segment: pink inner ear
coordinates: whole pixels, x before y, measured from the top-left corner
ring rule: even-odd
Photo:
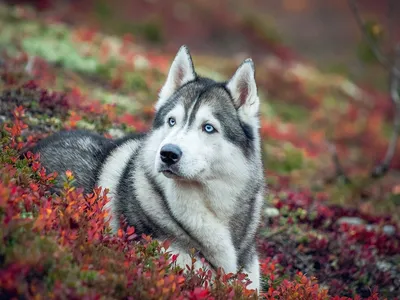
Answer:
[[[184,78],[184,70],[183,68],[179,66],[176,73],[175,82],[175,86],[178,87],[180,86]]]
[[[249,95],[249,87],[246,81],[244,80],[240,80],[238,84],[239,102],[239,107],[246,103],[247,100]]]

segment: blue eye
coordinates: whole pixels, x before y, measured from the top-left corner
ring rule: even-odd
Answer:
[[[175,119],[171,117],[171,118],[168,119],[168,123],[170,127],[172,127],[176,124],[176,120]]]
[[[204,131],[209,134],[213,133],[217,130],[210,124],[207,124],[203,125],[203,131]]]

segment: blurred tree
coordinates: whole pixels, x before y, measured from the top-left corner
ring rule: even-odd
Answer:
[[[394,32],[394,16],[395,6],[400,4],[399,0],[388,0],[388,25],[386,31],[389,45],[387,53],[383,53],[384,45],[384,40],[385,32],[382,26],[376,21],[364,20],[360,13],[357,0],[348,0],[349,6],[357,23],[363,34],[363,39],[359,46],[358,53],[363,61],[369,63],[380,63],[384,69],[388,72],[389,78],[388,88],[394,111],[393,128],[391,138],[385,156],[381,162],[371,171],[370,176],[373,178],[379,178],[386,175],[396,152],[397,143],[400,132],[400,41],[396,36],[396,32]],[[333,157],[337,172],[337,176],[341,178],[346,182],[351,182],[344,172],[334,147],[332,148]]]

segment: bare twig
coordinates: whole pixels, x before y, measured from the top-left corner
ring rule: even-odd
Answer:
[[[384,55],[379,47],[376,43],[371,37],[371,36],[366,29],[364,20],[361,16],[357,5],[356,0],[348,0],[349,6],[355,18],[358,25],[362,31],[364,37],[368,43],[369,47],[374,53],[377,59],[386,69],[391,71],[395,76],[400,76],[400,68],[397,66],[392,67],[392,61]],[[391,18],[389,27],[393,27],[394,20],[393,13],[390,11]],[[394,0],[389,1],[389,9],[394,9]],[[392,32],[391,28],[388,29],[390,30],[389,34],[395,36]]]
[[[395,13],[396,7],[395,3],[399,1],[396,0],[389,0],[388,3],[387,17],[388,21],[388,31],[387,29],[388,35],[388,39],[389,41],[393,40],[394,42],[395,38]]]
[[[390,89],[391,99],[394,103],[396,105],[400,105],[400,73],[398,72],[400,64],[400,41],[396,46],[395,52],[395,56],[394,65],[392,69],[391,76],[391,80]]]
[[[373,171],[370,176],[374,178],[379,178],[384,176],[388,172],[390,164],[394,156],[397,144],[397,142],[400,132],[400,107],[397,107],[394,119],[394,127],[390,142],[384,159]]]
[[[374,53],[379,62],[385,67],[389,69],[390,63],[386,57],[381,51],[378,46],[367,31],[365,26],[365,22],[361,16],[359,12],[359,10],[355,0],[348,0],[348,3],[358,25],[362,31],[364,36],[368,43],[370,48]]]
[[[29,55],[27,63],[25,67],[25,73],[26,71],[29,75],[33,75],[33,71],[35,62],[35,56],[33,55]]]
[[[337,151],[336,146],[332,144],[331,144],[327,146],[332,155],[332,159],[335,167],[335,171],[336,175],[335,178],[338,179],[343,180],[344,183],[347,184],[351,183],[351,181],[347,176],[340,162],[340,160]]]
[[[375,168],[371,174],[371,177],[375,178],[379,178],[383,176],[388,172],[390,164],[395,154],[397,143],[400,133],[400,75],[395,72],[397,64],[400,64],[400,43],[396,48],[396,55],[390,78],[390,93],[391,99],[395,108],[395,113],[393,121],[393,130],[391,138],[385,157],[381,163]]]
[[[371,50],[380,63],[390,74],[390,82],[389,86],[391,99],[395,108],[395,113],[393,121],[393,131],[386,154],[382,162],[374,168],[374,169],[371,173],[371,178],[380,178],[387,174],[391,162],[395,154],[397,143],[400,133],[400,55],[400,44],[395,48],[393,60],[384,55],[376,42],[372,38],[370,34],[366,29],[364,20],[360,15],[356,0],[348,0],[348,3],[357,23],[361,30]],[[395,0],[389,0],[388,14],[389,22],[389,37],[394,39],[394,33],[393,31],[394,23],[393,13]],[[341,167],[336,153],[334,153],[334,160],[337,170],[338,176],[345,176]]]

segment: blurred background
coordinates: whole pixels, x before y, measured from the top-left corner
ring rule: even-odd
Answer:
[[[219,1],[201,0],[188,1],[178,0],[88,0],[84,1],[64,0],[6,0],[11,4],[29,3],[42,11],[53,15],[57,10],[60,18],[73,24],[84,24],[108,33],[121,35],[131,33],[143,42],[156,47],[161,51],[167,50],[173,53],[181,44],[188,44],[192,50],[198,53],[206,53],[214,55],[229,56],[240,54],[260,58],[272,53],[284,58],[301,58],[316,64],[323,70],[344,74],[374,84],[378,77],[366,67],[364,62],[372,59],[368,54],[367,46],[360,42],[361,32],[349,8],[348,0],[251,0],[247,1],[235,0],[223,0]],[[390,0],[364,0],[359,2],[361,12],[373,22],[378,22],[383,29],[390,25],[393,31],[392,42],[400,32],[400,5]]]
[[[317,190],[331,184],[338,174],[345,179],[350,176],[363,177],[355,195],[333,185],[341,202],[358,204],[361,197],[376,201],[392,193],[399,181],[400,160],[396,154],[390,161],[390,171],[383,181],[365,182],[368,173],[387,156],[389,141],[394,138],[393,122],[395,107],[389,94],[390,64],[394,59],[395,45],[400,36],[400,2],[392,0],[375,1],[371,0],[267,0],[223,0],[219,1],[201,0],[186,1],[178,0],[92,0],[84,1],[62,0],[5,0],[6,4],[16,9],[12,13],[23,21],[17,22],[4,10],[0,46],[9,53],[18,50],[13,45],[20,45],[31,61],[28,65],[33,69],[44,70],[40,58],[57,69],[61,66],[76,72],[65,81],[60,74],[53,81],[62,91],[79,87],[80,93],[108,102],[113,101],[146,122],[146,111],[150,111],[171,60],[182,43],[188,45],[199,73],[220,80],[229,78],[243,59],[252,56],[256,66],[256,77],[262,100],[262,129],[267,170],[272,177],[276,174],[279,182],[286,177],[291,185],[309,187],[311,181]],[[387,59],[389,66],[382,66],[374,50],[375,46]],[[28,25],[31,18],[37,18],[52,26]],[[45,74],[45,86],[49,84],[49,76]],[[356,14],[351,8],[351,4],[356,4]]]
[[[105,135],[117,137],[128,132],[148,130],[154,115],[153,105],[167,74],[171,62],[182,43],[189,46],[197,73],[218,80],[228,80],[244,58],[252,57],[255,62],[258,90],[261,101],[261,128],[263,157],[269,192],[266,196],[266,208],[258,242],[262,255],[268,260],[264,265],[264,276],[276,275],[273,285],[278,288],[284,278],[293,278],[297,270],[314,277],[333,295],[370,297],[375,286],[390,299],[399,296],[400,284],[400,144],[396,136],[400,133],[400,76],[389,76],[395,66],[400,70],[400,0],[394,0],[154,0],[74,0],[2,0],[0,4],[0,122],[13,120],[16,105],[26,108],[25,122],[29,126],[23,133],[30,144],[58,130],[76,128],[93,130]],[[269,262],[277,263],[272,268],[268,271]]]
[[[256,66],[256,77],[262,102],[261,132],[264,138],[264,157],[271,184],[286,182],[291,186],[328,191],[330,201],[365,206],[368,211],[379,209],[384,211],[398,209],[400,160],[396,150],[397,141],[393,123],[396,109],[389,91],[391,67],[394,63],[396,44],[400,39],[400,2],[392,0],[375,1],[371,0],[267,0],[223,0],[219,1],[201,0],[186,1],[178,0],[92,0],[84,1],[62,0],[5,0],[9,7],[2,10],[0,48],[12,56],[22,55],[27,61],[26,71],[39,82],[62,91],[78,89],[80,94],[108,103],[112,102],[148,125],[151,118],[152,107],[171,60],[182,43],[188,45],[199,73],[220,80],[227,80],[244,58],[252,57]],[[371,171],[391,153],[382,175],[383,180],[372,180]],[[337,186],[337,176],[347,184],[351,176],[357,178],[355,185]],[[384,67],[379,61],[379,54],[387,59]],[[381,199],[393,199],[382,204]]]

